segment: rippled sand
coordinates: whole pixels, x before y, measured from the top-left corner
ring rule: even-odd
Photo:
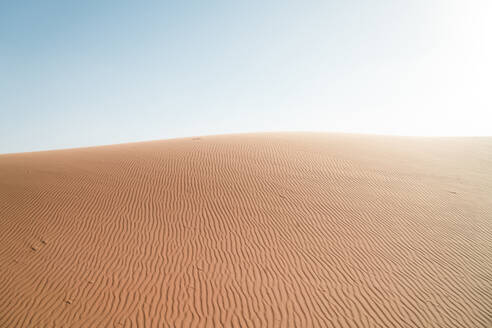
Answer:
[[[0,155],[0,327],[203,327],[492,327],[492,138],[414,138],[312,133],[272,133],[214,136],[46,152]]]

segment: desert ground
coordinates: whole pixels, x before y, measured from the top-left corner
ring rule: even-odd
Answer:
[[[86,148],[0,155],[0,327],[485,327],[492,328],[492,138],[429,138],[310,133],[262,133],[197,137]]]

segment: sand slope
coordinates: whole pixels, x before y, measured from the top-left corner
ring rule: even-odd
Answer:
[[[0,327],[163,327],[221,327],[492,327],[492,138],[455,138],[439,139],[299,133],[279,133],[203,137],[70,150],[0,155]]]

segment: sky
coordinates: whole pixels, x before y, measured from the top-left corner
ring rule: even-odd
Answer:
[[[75,1],[0,0],[0,154],[213,134],[270,131],[325,131],[425,136],[492,135],[492,0],[397,0],[351,1],[343,0],[153,1],[97,0]]]

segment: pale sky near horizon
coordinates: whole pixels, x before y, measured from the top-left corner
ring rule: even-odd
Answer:
[[[306,1],[95,1],[0,1],[0,153],[32,151],[223,133],[296,130],[333,131],[406,135],[492,135],[492,0],[341,1],[318,0]]]

